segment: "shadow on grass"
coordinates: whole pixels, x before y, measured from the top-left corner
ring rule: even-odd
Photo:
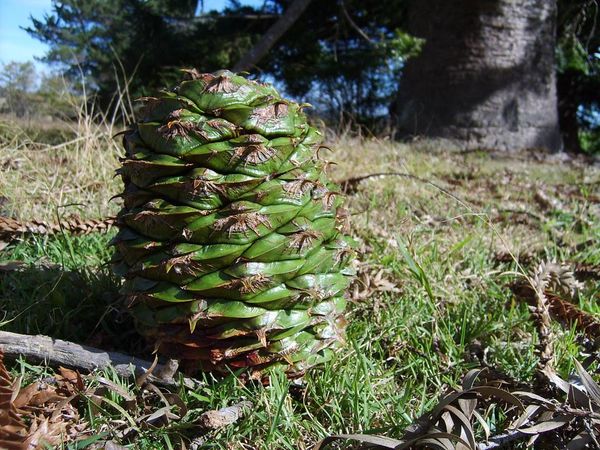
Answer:
[[[58,266],[25,266],[17,270],[0,272],[0,301],[1,307],[0,330],[24,334],[40,334],[91,346],[110,351],[119,351],[134,355],[147,356],[142,338],[137,334],[131,317],[124,306],[118,292],[120,283],[111,273],[109,268],[84,267],[77,270],[64,269]]]

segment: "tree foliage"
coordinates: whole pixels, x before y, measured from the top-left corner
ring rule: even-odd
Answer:
[[[10,62],[0,66],[0,113],[11,113],[18,117],[29,117],[47,115],[63,118],[71,118],[74,114],[73,105],[81,102],[81,95],[61,74],[49,73],[40,74],[32,62]]]
[[[33,18],[29,33],[51,46],[44,60],[64,68],[67,75],[75,79],[84,77],[97,92],[102,105],[109,106],[115,99],[115,92],[123,90],[127,82],[131,95],[145,95],[161,87],[173,84],[179,68],[194,66],[206,72],[232,66],[262,35],[289,5],[290,0],[267,0],[261,8],[252,8],[232,0],[224,11],[195,15],[196,2],[188,0],[66,0],[53,2],[52,13],[42,18]],[[403,16],[403,0],[379,1],[346,0],[342,1],[313,2],[300,19],[257,68],[261,75],[279,81],[288,94],[314,102],[325,115],[347,114],[361,121],[382,114],[397,88],[399,72],[403,58],[416,52],[419,43],[401,31]]]
[[[75,80],[85,80],[98,93],[101,104],[106,107],[115,101],[115,93],[128,89],[132,95],[143,95],[172,83],[175,74],[180,67],[197,66],[210,70],[230,65],[249,44],[248,33],[236,33],[243,28],[238,19],[220,20],[216,12],[201,18],[194,17],[196,2],[188,0],[66,0],[59,2],[54,0],[52,13],[41,19],[32,18],[32,25],[26,31],[50,46],[50,50],[44,58],[46,62],[63,67],[66,75]]]
[[[266,70],[277,79],[284,80],[290,95],[305,98],[316,105],[321,113],[331,117],[347,116],[354,121],[366,123],[380,115],[387,113],[387,108],[397,90],[403,61],[418,52],[420,41],[402,32],[402,26],[405,19],[404,0],[391,0],[384,2],[373,0],[348,0],[342,1],[313,2],[307,11],[287,34],[266,63]],[[277,1],[277,8],[283,8],[286,2]]]
[[[36,73],[34,64],[30,62],[21,63],[17,62],[10,62],[3,65],[0,71],[0,97],[4,100],[0,104],[0,110],[12,112],[19,117],[27,115],[31,112],[32,107],[31,102],[31,95],[36,87]]]
[[[558,16],[557,79],[559,99],[559,111],[565,144],[572,149],[595,152],[600,151],[600,128],[599,124],[600,104],[600,34],[598,30],[599,6],[596,0],[560,0],[558,4]]]

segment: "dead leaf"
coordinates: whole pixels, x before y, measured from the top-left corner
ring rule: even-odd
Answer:
[[[562,427],[570,422],[574,418],[571,416],[564,415],[566,416],[559,416],[555,418],[547,420],[542,421],[530,427],[523,428],[519,428],[519,431],[525,434],[538,435]]]
[[[85,388],[81,374],[77,371],[62,367],[59,367],[60,376],[64,379],[60,381],[67,381],[73,385],[79,391],[83,391]]]
[[[48,445],[55,445],[62,442],[61,436],[65,433],[65,422],[50,422],[46,417],[38,417],[37,420],[34,420],[29,430],[29,434],[25,442],[28,448],[36,449],[39,448],[44,448]]]
[[[590,375],[576,359],[575,364],[583,385],[591,399],[596,403],[596,405],[600,406],[600,387],[593,379]]]
[[[40,383],[36,381],[23,388],[18,390],[18,393],[13,403],[16,408],[21,408],[29,403],[33,397],[39,392]]]

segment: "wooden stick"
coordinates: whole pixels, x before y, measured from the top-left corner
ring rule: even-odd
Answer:
[[[0,331],[0,350],[7,359],[16,359],[22,357],[33,363],[43,363],[52,366],[61,366],[91,372],[112,366],[118,375],[125,378],[144,377],[148,381],[159,385],[175,386],[179,383],[173,376],[176,370],[173,366],[173,362],[157,365],[150,374],[146,375],[152,366],[152,362],[117,352],[108,352],[94,347],[86,346],[41,335],[34,336]],[[190,387],[197,386],[199,382],[191,378],[183,377],[184,384]]]
[[[217,410],[211,410],[203,413],[200,417],[198,422],[204,429],[216,429],[233,424],[239,420],[243,415],[245,411],[252,409],[253,405],[251,401],[242,401],[242,402]]]
[[[513,441],[519,439],[530,436],[518,430],[511,430],[504,433],[490,437],[487,443],[478,445],[478,450],[490,450],[500,448]]]

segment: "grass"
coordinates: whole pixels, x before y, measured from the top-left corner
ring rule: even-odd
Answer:
[[[118,202],[109,201],[111,197],[119,192],[119,180],[113,176],[118,163],[118,140],[111,138],[117,131],[111,125],[97,127],[90,116],[82,115],[78,122],[58,122],[52,127],[47,124],[36,133],[31,132],[30,125],[8,117],[0,117],[0,214],[23,220],[39,220],[56,221],[58,217],[77,215],[86,218],[100,218],[116,213],[119,208]],[[56,143],[56,135],[63,136],[64,142]]]
[[[233,375],[220,380],[205,374],[200,389],[179,388],[177,393],[187,408],[183,417],[160,427],[137,421],[144,411],[160,408],[160,401],[109,371],[99,374],[139,400],[133,408],[122,395],[111,391],[99,410],[89,397],[80,404],[81,414],[96,432],[136,449],[177,448],[194,442],[201,448],[306,449],[330,433],[381,433],[396,437],[419,415],[432,408],[448,387],[454,387],[468,370],[484,363],[522,382],[531,381],[538,361],[534,350],[537,338],[527,305],[514,298],[508,285],[546,260],[600,265],[599,169],[584,160],[561,161],[551,156],[536,159],[525,153],[508,156],[481,152],[467,153],[448,152],[428,142],[405,145],[387,141],[360,141],[340,137],[334,144],[332,177],[339,180],[370,173],[398,171],[421,179],[391,176],[364,180],[347,205],[352,215],[353,231],[363,253],[361,258],[374,273],[382,267],[398,292],[373,289],[366,297],[350,301],[347,346],[335,360],[309,373],[300,383],[287,381],[281,374],[274,373],[269,386],[240,383]],[[0,273],[1,329],[30,334],[42,334],[150,357],[150,352],[136,336],[130,319],[118,301],[118,281],[109,270],[111,233],[80,236],[37,237],[10,245],[0,252],[0,261],[24,261],[23,271]],[[119,150],[105,129],[93,129],[88,138],[62,146],[34,144],[23,135],[4,124],[1,159],[4,169],[0,176],[4,213],[23,219],[54,219],[68,205],[79,205],[76,210],[83,217],[101,217],[119,208],[108,200],[120,190],[112,178]],[[255,407],[242,421],[200,438],[196,421],[202,412],[242,401],[251,400]],[[565,378],[587,351],[578,332],[554,323],[557,369]],[[578,306],[593,314],[600,314],[598,281],[588,281],[576,298]],[[53,370],[21,361],[12,366],[13,372],[31,380],[49,375]],[[510,251],[521,263],[498,257]],[[129,437],[122,437],[126,427],[134,429]],[[599,370],[596,362],[588,370]]]

